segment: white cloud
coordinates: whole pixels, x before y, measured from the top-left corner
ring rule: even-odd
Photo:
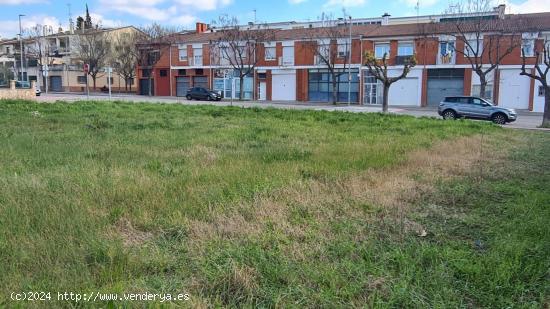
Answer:
[[[92,18],[92,22],[100,25],[103,27],[120,27],[125,25],[127,24],[119,20],[115,20],[106,18],[102,15],[95,13],[90,12],[90,17]],[[85,16],[85,13],[84,13],[79,16]]]
[[[291,4],[298,4],[308,1],[306,0],[289,0],[287,1]]]
[[[67,24],[61,24],[59,20],[55,17],[46,15],[34,15],[32,16],[28,16],[22,17],[21,23],[22,25],[24,36],[26,29],[29,29],[37,25],[50,26],[55,33],[60,26],[64,29],[68,29]],[[11,38],[16,36],[19,32],[19,22],[17,18],[13,20],[6,20],[0,21],[0,37],[7,38]]]
[[[338,7],[355,7],[364,5],[366,2],[366,0],[328,0],[324,5],[325,8]]]
[[[518,4],[511,3],[508,1],[506,1],[507,8],[506,9],[506,13],[511,13],[515,14],[520,13],[533,13],[546,12],[550,11],[550,1],[546,0],[527,0],[523,2]]]
[[[190,15],[183,15],[175,17],[174,17],[171,21],[172,24],[178,26],[188,27],[194,24],[198,19],[197,17]]]
[[[182,5],[186,6],[191,7],[197,10],[204,11],[214,10],[228,5],[232,3],[232,0],[199,0],[201,1],[193,0],[176,0],[176,2]]]
[[[125,0],[100,0],[100,5],[101,9],[112,10],[137,16],[148,20],[155,21],[164,21],[170,18],[175,12],[175,7],[167,8],[168,9],[159,8],[156,6],[164,2],[163,0],[152,0],[137,2],[139,1]]]
[[[42,0],[0,0],[0,4],[3,5],[17,5],[32,4],[41,3],[45,3],[48,1]]]

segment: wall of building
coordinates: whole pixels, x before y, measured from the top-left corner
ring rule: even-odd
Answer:
[[[1,88],[0,89],[0,99],[17,99],[32,100],[36,100],[36,96],[35,87],[36,86],[35,82],[31,82],[31,88],[29,89],[16,89],[15,85],[15,81],[11,80],[13,81],[10,81],[10,87],[5,89]]]
[[[402,66],[395,65],[399,42],[414,42],[415,55],[418,63],[405,80],[396,82],[390,90],[390,105],[405,105],[422,106],[426,105],[427,69],[442,68],[464,70],[464,82],[463,95],[473,94],[480,84],[478,76],[472,71],[469,60],[461,54],[455,52],[454,61],[438,64],[441,60],[439,39],[445,41],[448,37],[435,35],[428,35],[422,38],[404,37],[392,37],[360,40],[355,37],[352,41],[352,64],[359,65],[362,60],[362,54],[366,51],[374,51],[376,42],[390,43],[391,54],[388,62],[390,66],[390,76],[396,76],[401,72]],[[265,44],[259,44],[257,56],[259,60],[257,67],[265,77],[261,81],[266,83],[266,101],[281,97],[274,93],[274,89],[283,89],[273,83],[281,83],[281,77],[274,78],[274,72],[281,74],[281,70],[291,70],[295,76],[295,97],[297,101],[309,101],[308,94],[308,70],[315,68],[324,68],[323,64],[314,64],[314,52],[311,46],[312,42],[300,39],[293,41],[279,41],[268,44],[275,47],[275,59],[265,60]],[[187,61],[180,61],[178,47],[174,45],[170,52],[164,51],[160,60],[155,66],[155,90],[158,95],[176,95],[176,80],[178,76],[179,69],[186,69],[185,75],[191,78],[190,87],[194,86],[192,80],[195,75],[207,76],[209,88],[213,86],[213,77],[210,70],[210,51],[207,43],[187,43]],[[507,95],[503,95],[510,87],[519,85],[521,89],[517,91],[520,97],[517,101],[527,102],[527,106],[539,111],[544,98],[538,96],[538,87],[530,86],[528,81],[517,72],[522,60],[519,47],[510,54],[504,57],[499,69],[489,74],[489,85],[493,93],[493,99],[495,103],[504,100],[503,106],[509,105]],[[283,56],[283,45],[294,45],[294,64],[281,66],[278,59]],[[203,62],[200,66],[192,63],[194,47],[201,47]],[[256,71],[254,88],[254,98],[258,99],[260,81]],[[172,68],[168,77],[164,79],[158,77],[158,70],[170,68]],[[516,37],[516,41],[501,40],[500,50],[506,49],[511,43],[519,44]],[[458,50],[464,50],[464,43],[457,39],[454,46]],[[359,96],[362,102],[364,87],[362,78],[359,87]],[[336,58],[336,64],[342,66],[348,59]],[[526,61],[527,65],[534,65],[535,57],[528,57]],[[484,39],[485,49],[489,49],[489,36]],[[490,62],[487,53],[482,60],[486,63]],[[334,40],[331,44],[334,53],[337,45]],[[203,68],[203,73],[195,74],[197,68]],[[535,45],[541,47],[541,41],[537,40]],[[361,73],[366,68],[361,67]],[[217,62],[211,65],[217,66]]]

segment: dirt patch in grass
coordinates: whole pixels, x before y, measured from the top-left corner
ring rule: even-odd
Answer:
[[[120,218],[116,224],[114,228],[114,232],[111,233],[121,238],[124,246],[127,247],[138,246],[143,244],[153,237],[153,233],[140,230],[133,226],[130,220],[126,218]]]
[[[390,225],[398,224],[403,231],[423,236],[425,232],[421,225],[404,217],[411,203],[422,195],[430,192],[438,181],[467,174],[471,169],[478,168],[485,162],[501,159],[506,152],[504,147],[496,148],[486,136],[478,135],[436,143],[432,148],[411,152],[400,165],[386,169],[371,169],[334,181],[307,180],[267,194],[257,196],[250,202],[241,204],[230,213],[221,214],[212,212],[208,221],[193,220],[189,224],[191,241],[198,242],[219,238],[226,239],[238,239],[257,236],[264,232],[266,228],[275,229],[294,239],[304,238],[309,230],[318,228],[323,237],[330,239],[330,231],[326,229],[327,224],[318,224],[345,218],[349,219],[380,220]]]

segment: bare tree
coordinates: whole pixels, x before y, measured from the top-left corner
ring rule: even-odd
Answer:
[[[252,74],[260,59],[257,55],[258,48],[261,43],[268,43],[274,39],[274,34],[273,30],[269,29],[264,25],[252,25],[247,27],[239,25],[237,18],[222,14],[214,24],[220,28],[217,39],[211,41],[210,46],[213,51],[220,53],[220,57],[228,62],[228,63],[239,75],[240,87],[239,100],[243,100],[244,88],[244,78],[248,75]]]
[[[535,56],[536,62],[534,66],[534,73],[529,71],[526,67],[526,60],[525,51],[522,50],[522,66],[520,75],[526,76],[532,79],[539,81],[544,89],[545,103],[543,117],[542,127],[550,127],[550,95],[549,74],[550,68],[550,40],[545,39],[542,47],[542,51],[535,48]]]
[[[148,26],[139,28],[140,31],[136,33],[135,41],[136,40],[137,53],[136,57],[138,65],[140,66],[142,70],[149,70],[148,81],[148,95],[152,96],[153,67],[169,49],[176,40],[176,34],[181,31],[177,28],[171,27],[166,27],[156,23]]]
[[[117,73],[125,79],[125,91],[132,90],[132,84],[130,80],[135,78],[136,74],[135,68],[138,64],[139,53],[137,52],[136,45],[140,38],[143,37],[143,33],[138,31],[134,32],[130,32],[117,35],[114,40],[113,57],[115,64],[114,66]]]
[[[53,33],[53,30],[51,26],[37,24],[26,31],[27,40],[31,43],[27,45],[27,55],[37,61],[37,65],[43,73],[47,65],[51,65],[53,62],[53,57],[51,57],[51,47],[49,42],[46,37],[48,35]],[[46,81],[45,81],[47,77],[42,74],[42,85],[46,85]]]
[[[454,15],[451,19],[450,35],[454,37],[456,42],[460,42],[464,44],[464,49],[458,48],[455,49],[456,53],[465,57],[473,70],[479,77],[480,81],[480,97],[487,97],[486,88],[490,78],[490,73],[494,74],[494,70],[497,69],[505,57],[521,46],[521,34],[522,20],[519,19],[512,23],[507,20],[503,14],[491,15],[487,13],[494,10],[492,0],[468,0],[451,5],[446,13]]]
[[[96,82],[98,77],[102,75],[102,70],[107,60],[110,55],[111,47],[109,39],[104,31],[95,27],[97,29],[85,30],[78,35],[78,54],[81,61],[89,66],[88,75],[92,78],[94,91],[96,88]]]
[[[389,91],[392,84],[406,77],[410,71],[417,63],[416,56],[414,55],[409,58],[404,62],[402,71],[399,75],[394,77],[390,77],[388,73],[388,56],[386,52],[381,59],[377,58],[375,54],[371,51],[366,51],[363,57],[363,63],[367,68],[370,74],[383,84],[383,95],[382,110],[384,113],[388,111],[388,103]]]
[[[341,76],[348,73],[343,70],[337,69],[337,64],[341,64],[345,68],[348,62],[349,56],[351,52],[351,42],[349,39],[348,27],[345,22],[340,24],[330,15],[322,13],[320,20],[322,24],[322,27],[310,29],[307,33],[306,41],[303,45],[308,52],[314,55],[314,65],[320,64],[325,66],[328,70],[331,77],[332,94],[331,103],[336,105],[338,101],[338,82]]]

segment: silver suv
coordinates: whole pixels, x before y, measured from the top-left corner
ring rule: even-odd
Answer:
[[[515,121],[517,118],[517,114],[515,110],[511,109],[494,106],[492,103],[482,98],[470,96],[454,96],[450,97],[446,97],[439,105],[437,113],[445,119],[455,119],[460,117],[478,119],[490,120],[497,124],[504,124]]]

